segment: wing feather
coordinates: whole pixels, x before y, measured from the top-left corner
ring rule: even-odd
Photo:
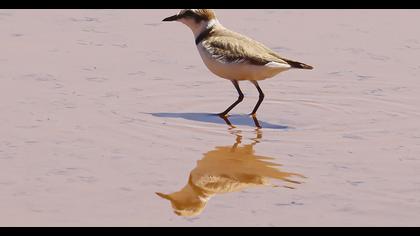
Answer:
[[[257,65],[265,65],[272,62],[288,65],[288,63],[280,57],[280,56],[264,45],[254,40],[242,35],[225,29],[226,30],[219,30],[210,37],[202,42],[203,47],[206,49],[213,58],[223,63],[247,63]]]

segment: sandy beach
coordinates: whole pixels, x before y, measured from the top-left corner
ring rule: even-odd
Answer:
[[[283,56],[310,64],[316,68],[312,71],[293,70],[259,83],[267,96],[257,116],[262,129],[256,129],[254,121],[248,114],[258,99],[258,93],[250,82],[240,83],[245,95],[245,101],[232,111],[231,128],[223,120],[210,114],[222,111],[236,99],[237,93],[229,81],[218,78],[205,67],[196,49],[191,31],[183,24],[162,22],[163,18],[175,14],[178,10],[0,10],[0,226],[420,226],[420,27],[409,27],[420,20],[420,10],[215,10],[220,22],[226,27],[249,36],[265,44]],[[220,179],[211,196],[197,214],[189,217],[175,214],[170,202],[154,193],[170,194],[189,186],[200,187],[208,174]],[[237,190],[221,180],[233,175],[240,183]],[[292,182],[284,181],[290,172]]]

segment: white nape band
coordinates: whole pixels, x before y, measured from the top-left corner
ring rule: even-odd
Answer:
[[[216,19],[211,19],[208,23],[206,28],[208,29],[214,26],[215,25],[219,24],[219,21]]]

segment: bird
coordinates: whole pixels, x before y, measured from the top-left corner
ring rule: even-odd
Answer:
[[[224,111],[218,114],[221,117],[227,117],[229,112],[240,103],[244,100],[244,95],[239,85],[239,81],[249,81],[255,86],[259,93],[259,100],[250,114],[255,117],[258,110],[265,97],[265,95],[258,83],[260,81],[271,78],[282,72],[292,69],[301,69],[312,70],[314,67],[301,62],[288,59],[281,56],[263,44],[251,38],[226,28],[219,21],[215,13],[212,9],[182,9],[175,15],[163,19],[164,22],[170,22],[174,21],[182,23],[191,29],[195,38],[195,43],[199,53],[205,65],[211,72],[220,77],[231,81],[238,92],[238,99]]]
[[[231,146],[216,146],[214,149],[203,154],[203,158],[197,161],[196,166],[189,174],[188,181],[183,188],[178,191],[168,194],[156,192],[158,196],[164,199],[169,200],[176,215],[189,217],[196,216],[202,213],[210,199],[218,195],[223,194],[236,192],[255,187],[282,187],[292,189],[299,184],[304,183],[305,176],[299,173],[287,172],[280,169],[281,164],[274,162],[275,158],[271,157],[258,155],[255,153],[254,146],[260,143],[263,134],[261,129],[256,129],[256,136],[251,144],[242,144],[242,137],[240,129],[232,133],[236,136],[235,143]],[[274,181],[284,183],[278,186]]]

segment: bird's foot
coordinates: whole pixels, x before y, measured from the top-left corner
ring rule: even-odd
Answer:
[[[262,128],[257,118],[256,113],[253,113],[249,114],[252,118],[256,127],[259,129]]]

